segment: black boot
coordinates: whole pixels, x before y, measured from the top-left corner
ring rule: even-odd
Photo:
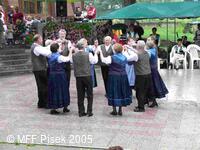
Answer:
[[[71,111],[66,107],[63,108],[63,113],[67,113]]]
[[[155,99],[151,102],[153,103],[148,106],[151,108],[158,107],[158,102],[157,104],[156,99]]]
[[[117,112],[116,107],[113,107],[113,110],[110,114],[114,116],[118,115],[117,114]]]
[[[121,116],[122,116],[122,107],[119,107],[118,115]]]
[[[55,115],[59,114],[61,112],[56,111],[58,110],[52,109],[50,112],[50,114]]]

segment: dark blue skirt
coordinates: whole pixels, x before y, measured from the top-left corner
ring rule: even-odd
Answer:
[[[108,92],[107,93],[108,105],[111,106],[126,106],[131,104],[132,102],[132,91],[129,85],[129,83],[127,75],[109,75],[108,79],[107,88]]]
[[[151,96],[154,98],[162,98],[166,96],[166,94],[167,94],[169,93],[167,88],[166,87],[166,86],[163,81],[157,69],[151,69],[152,80],[151,85]]]
[[[49,73],[48,82],[48,108],[52,109],[56,109],[65,107],[69,105],[70,103],[69,86],[68,82],[69,82],[66,77],[66,75],[64,71],[60,72],[55,72],[57,73],[51,72]]]

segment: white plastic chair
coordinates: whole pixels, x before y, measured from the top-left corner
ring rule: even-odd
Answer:
[[[178,61],[182,61],[183,63],[183,68],[186,69],[187,69],[187,49],[184,47],[183,46],[184,56],[183,58],[179,58]],[[170,53],[170,62],[172,65],[174,69],[174,65],[171,61],[172,60],[175,53],[175,46],[177,45],[173,46],[171,51]]]
[[[157,61],[158,70],[160,70],[160,66],[161,62],[166,62],[168,65],[168,59],[158,58]]]
[[[187,50],[190,56],[190,60],[191,64],[190,62],[190,67],[193,71],[194,67],[194,61],[197,61],[198,67],[199,65],[200,58],[198,52],[199,51],[200,53],[200,47],[198,45],[194,44],[190,44],[187,48]]]

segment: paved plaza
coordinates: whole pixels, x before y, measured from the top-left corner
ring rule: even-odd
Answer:
[[[0,150],[88,150],[105,149],[111,146],[119,145],[123,147],[127,150],[200,150],[200,70],[196,69],[192,71],[190,70],[160,70],[161,75],[169,90],[168,97],[162,100],[158,100],[159,108],[146,108],[146,112],[142,113],[132,112],[137,101],[134,97],[134,103],[124,109],[123,117],[114,117],[108,114],[111,110],[104,96],[104,86],[102,81],[101,72],[97,68],[98,87],[94,89],[94,117],[85,117],[79,118],[77,110],[77,101],[75,79],[72,72],[72,78],[70,87],[71,101],[69,114],[63,114],[56,116],[49,114],[49,110],[37,109],[37,95],[35,79],[32,74],[16,76],[4,77],[0,77],[0,89],[1,93],[0,98]],[[21,143],[30,143],[28,144],[19,144]]]

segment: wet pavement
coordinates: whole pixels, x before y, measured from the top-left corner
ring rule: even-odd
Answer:
[[[136,103],[136,99],[134,99],[134,103],[124,109],[123,117],[114,117],[108,114],[111,110],[104,96],[104,88],[100,71],[101,70],[97,69],[98,87],[94,89],[94,116],[79,118],[77,110],[77,100],[75,83],[75,79],[72,72],[72,77],[70,89],[71,99],[70,114],[61,114],[57,116],[53,116],[49,114],[49,110],[37,109],[37,98],[36,83],[32,74],[27,75],[4,77],[0,78],[0,89],[1,93],[0,100],[0,150],[23,150],[27,149],[32,150],[72,150],[105,149],[110,146],[119,145],[128,150],[200,150],[200,70],[164,70],[160,70],[161,75],[167,86],[169,93],[167,97],[161,100],[158,100],[159,108],[146,108],[146,112],[142,113],[132,112]],[[19,143],[30,143],[24,145]]]

